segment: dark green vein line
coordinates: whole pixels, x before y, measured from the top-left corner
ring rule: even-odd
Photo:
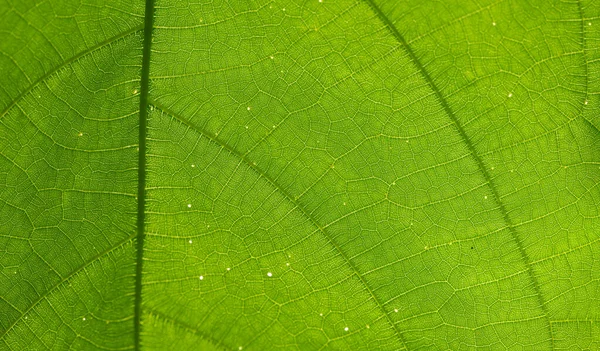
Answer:
[[[134,342],[135,350],[140,350],[141,309],[142,291],[143,254],[145,233],[145,203],[146,173],[146,150],[148,103],[149,79],[150,60],[152,37],[154,10],[154,0],[146,0],[144,24],[144,35],[140,95],[139,118],[139,141],[138,164],[138,189],[137,196],[138,200],[137,215],[136,259],[135,293],[134,314]]]
[[[198,126],[183,118],[166,108],[161,106],[153,101],[148,103],[159,111],[171,117],[175,120],[206,138],[212,143],[222,148],[232,155],[238,158],[254,171],[274,188],[287,200],[327,239],[359,280],[369,294],[376,305],[381,311],[384,317],[396,334],[396,336],[404,348],[408,349],[407,345],[402,334],[396,325],[391,319],[388,313],[386,312],[382,303],[376,296],[371,287],[360,273],[356,266],[344,252],[341,248],[309,212],[305,210],[295,198],[270,176],[259,168],[245,156],[241,154],[232,147],[218,139]]]
[[[9,332],[23,317],[37,306],[41,302],[62,285],[69,281],[79,273],[92,264],[105,256],[129,243],[136,236],[131,235],[123,240],[92,257],[86,262],[63,278],[43,293],[27,308],[20,315],[5,331],[0,334],[0,339],[3,339]]]
[[[213,338],[203,333],[193,326],[156,310],[145,307],[143,310],[149,314],[152,315],[158,319],[161,319],[172,324],[176,327],[194,335],[212,344],[217,348],[224,350],[228,350],[228,348],[219,340]]]
[[[137,26],[120,34],[105,40],[77,54],[51,69],[32,83],[16,97],[12,101],[0,114],[0,118],[1,118],[22,99],[37,86],[59,71],[63,68],[73,63],[95,51],[102,48],[142,29],[142,26]]]
[[[540,285],[531,268],[530,259],[524,248],[523,243],[518,234],[510,218],[498,191],[482,159],[477,153],[475,147],[445,98],[425,68],[423,64],[416,55],[405,39],[391,21],[374,2],[373,0],[365,0],[365,1],[405,50],[408,55],[415,66],[434,93],[439,103],[454,125],[457,131],[469,150],[472,156],[490,188],[494,199],[511,235],[512,239],[516,244],[521,257],[525,265],[539,304],[542,312],[548,325],[549,334],[551,342],[551,349],[554,349],[552,331],[550,327],[550,322],[548,310],[541,293]]]

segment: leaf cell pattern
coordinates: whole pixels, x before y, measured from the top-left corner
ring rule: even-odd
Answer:
[[[205,1],[1,0],[0,5],[0,179],[0,349],[354,350],[592,350],[600,348],[600,265],[600,206],[600,121],[600,3],[592,1],[417,1],[413,0]]]

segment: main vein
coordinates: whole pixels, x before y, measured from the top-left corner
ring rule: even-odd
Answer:
[[[146,0],[145,12],[144,29],[143,51],[140,93],[139,120],[139,142],[138,165],[138,192],[137,196],[138,200],[137,217],[137,246],[135,292],[134,317],[134,340],[135,350],[140,350],[140,329],[142,289],[143,254],[145,231],[145,204],[146,170],[146,144],[147,128],[148,106],[149,72],[152,35],[154,12],[154,0]]]

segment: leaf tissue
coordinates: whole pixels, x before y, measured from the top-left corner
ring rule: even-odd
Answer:
[[[600,1],[591,0],[173,0],[0,0],[0,350],[600,350]]]

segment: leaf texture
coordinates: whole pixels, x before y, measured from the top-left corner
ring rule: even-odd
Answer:
[[[549,350],[600,350],[600,205],[600,119],[600,2],[588,1],[422,1],[412,0],[206,1],[0,0],[0,241],[0,349],[11,350]]]

